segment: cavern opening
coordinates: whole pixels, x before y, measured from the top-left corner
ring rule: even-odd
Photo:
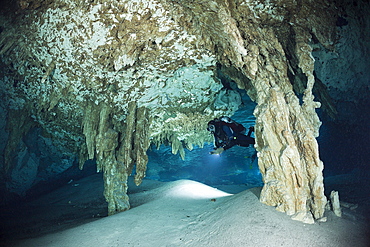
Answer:
[[[220,155],[211,155],[210,152],[214,147],[212,134],[208,134],[211,136],[211,141],[204,143],[204,147],[194,146],[191,151],[185,148],[184,160],[179,153],[175,155],[171,153],[171,147],[163,145],[159,147],[152,145],[147,152],[149,158],[146,178],[164,181],[173,181],[179,179],[189,179],[201,182],[211,186],[234,185],[239,185],[243,188],[258,187],[262,187],[262,178],[259,171],[257,153],[252,144],[248,147],[235,146],[227,150]],[[220,69],[217,74],[226,91],[232,90],[234,93],[238,93],[240,96],[239,108],[230,118],[248,128],[255,125],[255,118],[253,114],[256,105],[247,94],[245,90],[238,89],[236,83],[227,76],[223,75]],[[255,137],[253,132],[252,137]]]

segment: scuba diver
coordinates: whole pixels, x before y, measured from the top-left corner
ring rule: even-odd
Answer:
[[[243,125],[238,123],[234,121],[228,117],[224,116],[220,118],[216,118],[208,122],[207,130],[211,132],[214,136],[214,143],[215,147],[213,151],[210,152],[210,154],[220,154],[224,151],[236,145],[247,147],[252,144],[255,144],[255,139],[249,135],[255,130],[253,126],[250,127],[247,135],[244,134],[246,129]]]

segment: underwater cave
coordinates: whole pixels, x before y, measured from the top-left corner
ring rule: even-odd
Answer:
[[[367,17],[370,10],[369,1],[326,1],[313,5],[308,1],[273,1],[161,1],[40,1],[8,0],[0,12],[0,97],[0,153],[1,241],[8,246],[57,245],[59,240],[66,246],[72,246],[67,237],[52,241],[54,234],[83,226],[91,226],[94,221],[108,229],[113,223],[104,223],[121,217],[135,225],[135,211],[147,207],[149,211],[164,207],[163,211],[186,211],[181,221],[171,221],[172,229],[194,216],[208,215],[205,225],[223,217],[195,210],[198,201],[182,203],[185,197],[215,204],[226,216],[223,225],[238,209],[234,204],[252,205],[259,210],[246,208],[245,212],[267,214],[269,206],[295,222],[282,225],[261,225],[262,230],[270,227],[282,229],[316,226],[312,231],[330,235],[317,238],[315,244],[334,245],[352,243],[365,244],[369,217],[370,137],[369,91],[370,87],[370,23]],[[253,125],[256,144],[248,147],[235,146],[218,155],[211,155],[210,151],[214,148],[213,137],[207,130],[207,122],[226,115],[247,128]],[[227,243],[216,238],[205,240],[200,235],[218,232],[212,227],[204,232],[196,227],[200,221],[184,226],[188,235],[169,234],[168,238],[139,242],[143,246],[225,246],[229,244],[244,246],[246,239],[235,233]],[[240,212],[229,220],[235,222],[235,229],[267,221],[263,219],[252,221]],[[341,230],[334,233],[322,228],[326,223],[332,229],[356,225],[344,242],[340,240]],[[119,246],[128,246],[145,233],[138,231],[120,238]],[[281,240],[282,246],[307,246],[312,236],[308,235],[296,245],[290,236]],[[280,238],[264,232],[259,234],[272,236],[252,246],[268,245]],[[157,225],[146,230],[154,232],[164,224],[158,218]],[[110,238],[108,242],[89,242],[106,246],[113,246]],[[339,192],[338,206],[333,196],[332,192]],[[190,238],[196,231],[200,238]],[[114,233],[128,230],[125,226]],[[90,237],[81,240],[85,245]],[[163,198],[163,204],[154,204]],[[200,209],[209,205],[198,204]]]

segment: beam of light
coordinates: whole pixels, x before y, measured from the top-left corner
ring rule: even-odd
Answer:
[[[224,161],[223,155],[221,154],[209,154],[209,152],[207,152],[204,156],[203,161],[207,164],[214,166],[215,165],[221,165]]]
[[[195,181],[189,180],[179,180],[177,181],[172,183],[172,187],[168,190],[167,196],[177,198],[203,199],[210,199],[223,197],[233,195],[201,183]]]

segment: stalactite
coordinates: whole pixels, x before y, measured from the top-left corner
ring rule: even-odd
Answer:
[[[104,195],[108,203],[108,214],[110,215],[130,209],[129,199],[127,192],[127,180],[135,164],[136,164],[135,184],[139,185],[144,177],[148,160],[146,152],[150,143],[149,137],[150,135],[149,131],[150,121],[149,111],[144,107],[138,108],[136,102],[133,101],[128,104],[128,112],[125,123],[121,126],[114,126],[111,119],[112,110],[111,106],[105,103],[96,104],[92,102],[87,105],[84,120],[84,132],[86,140],[86,147],[89,159],[96,158],[97,165],[97,169],[104,171]],[[81,159],[86,151],[81,150]]]
[[[126,170],[130,173],[132,172],[135,157],[133,151],[132,153],[133,147],[134,134],[136,130],[135,127],[137,105],[136,102],[131,101],[128,105],[128,114],[126,118],[125,128],[125,132],[123,134],[123,142],[120,147],[118,156],[119,158],[123,163]]]
[[[158,149],[162,144],[171,145],[172,153],[176,155],[178,152],[180,156],[184,161],[186,153],[184,149],[192,150],[195,144],[196,145],[202,148],[206,142],[212,142],[213,138],[207,130],[206,131],[208,121],[209,121],[217,116],[224,115],[228,115],[229,111],[233,108],[230,106],[227,110],[227,112],[219,111],[212,111],[210,115],[195,112],[185,113],[178,113],[173,117],[162,121],[156,120],[151,126],[151,143],[157,146]],[[235,107],[236,103],[234,102],[232,106]]]
[[[170,138],[172,153],[176,155],[178,153],[179,149],[183,148],[182,147],[182,143],[180,142],[175,134],[173,134]]]
[[[89,159],[88,156],[88,154],[86,142],[83,142],[80,147],[78,162],[79,160],[79,169],[82,170],[85,163],[85,161]]]
[[[97,134],[98,121],[98,117],[97,106],[92,103],[88,103],[85,109],[85,112],[83,122],[83,133],[86,139],[86,144],[88,156],[89,159],[93,159],[95,156],[95,138]]]
[[[142,180],[145,176],[146,168],[148,162],[148,158],[146,152],[149,147],[150,143],[150,138],[149,140],[150,133],[148,132],[150,123],[148,109],[144,107],[140,107],[137,111],[136,129],[135,133],[134,144],[134,148],[133,150],[136,154],[136,165],[135,184],[140,186]]]

